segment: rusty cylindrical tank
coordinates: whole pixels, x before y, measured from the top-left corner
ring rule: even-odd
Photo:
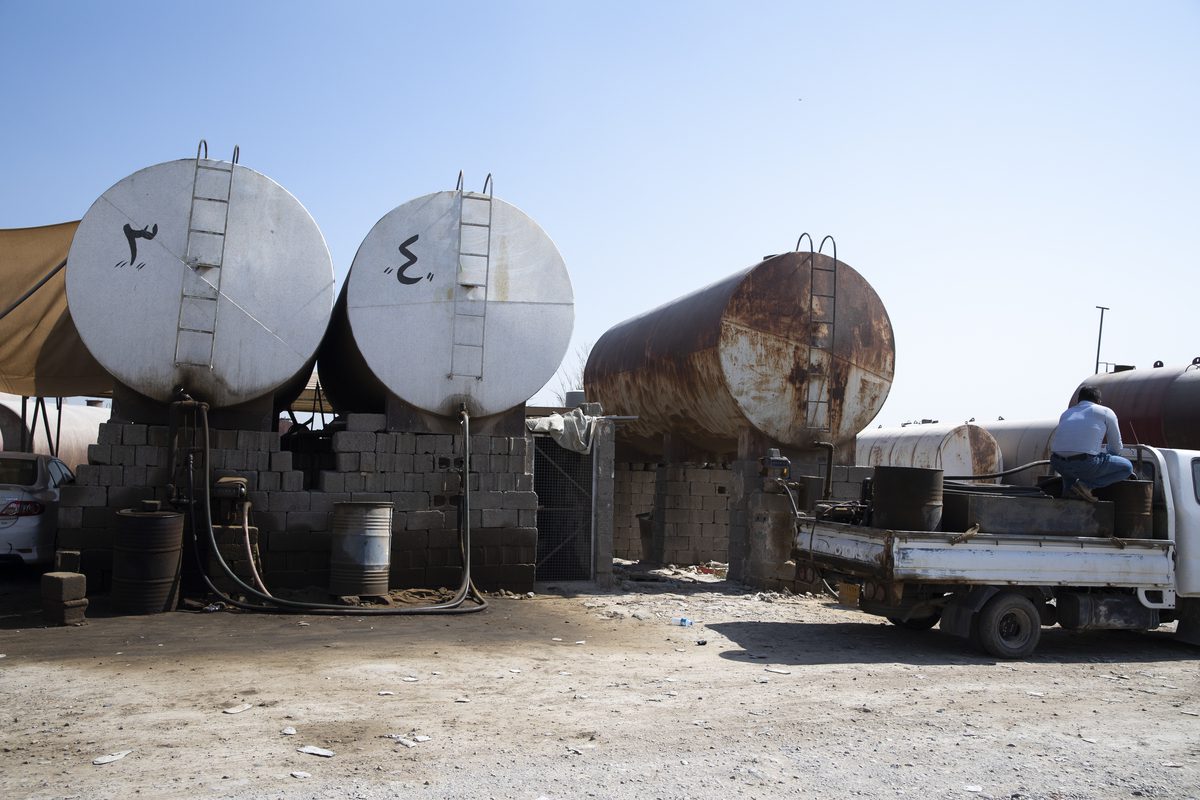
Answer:
[[[1004,462],[1000,449],[995,439],[981,427],[969,423],[961,425],[945,424],[917,424],[896,428],[882,428],[863,431],[856,438],[856,464],[863,466],[892,466],[940,469],[949,476],[986,475],[1002,471]]]
[[[1135,369],[1091,376],[1079,384],[1097,387],[1102,393],[1102,404],[1112,409],[1118,417],[1122,439],[1127,444],[1137,443],[1160,447],[1184,449],[1200,449],[1200,357],[1184,366]],[[1072,397],[1072,405],[1078,397],[1078,387]]]
[[[895,347],[891,323],[881,300],[864,278],[847,264],[820,254],[793,252],[774,256],[725,279],[611,328],[593,346],[583,379],[589,399],[602,403],[606,413],[639,417],[621,424],[621,436],[647,453],[661,453],[665,433],[686,442],[689,447],[716,455],[735,454],[740,434],[749,430],[788,447],[809,448],[816,439],[846,444],[875,417],[889,392],[894,370]]]

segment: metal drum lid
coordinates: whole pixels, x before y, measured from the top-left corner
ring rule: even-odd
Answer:
[[[519,209],[489,195],[447,190],[417,198],[390,211],[371,230],[357,251],[348,280],[347,312],[354,341],[371,371],[393,394],[413,406],[439,415],[453,415],[461,402],[477,417],[498,413],[525,402],[554,374],[567,350],[574,322],[573,291],[563,259],[546,233]]]
[[[155,400],[171,401],[177,386],[217,407],[235,405],[267,395],[297,375],[313,356],[328,323],[333,297],[333,270],[328,248],[314,220],[293,196],[266,176],[237,164],[204,158],[178,160],[147,167],[118,182],[97,199],[80,223],[69,252],[66,283],[69,308],[81,337],[98,362],[122,383]]]

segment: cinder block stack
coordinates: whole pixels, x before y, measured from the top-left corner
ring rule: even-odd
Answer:
[[[327,586],[332,509],[340,501],[385,501],[394,503],[392,569],[392,587],[457,586],[462,571],[457,529],[461,503],[462,436],[387,432],[383,415],[349,415],[346,430],[336,432],[321,450],[281,451],[280,436],[272,432],[212,430],[210,436],[212,479],[236,475],[246,479],[268,587]],[[101,426],[99,443],[89,449],[89,464],[78,467],[76,485],[64,487],[60,505],[59,548],[81,551],[80,565],[96,591],[110,587],[114,513],[146,499],[168,500],[168,428],[110,421]],[[533,454],[527,437],[472,436],[472,503],[469,519],[472,532],[472,574],[479,587],[525,591],[532,587],[536,557],[537,497],[533,490]],[[245,550],[240,542],[228,552]]]
[[[641,548],[639,514],[653,511],[655,492],[655,474],[658,464],[636,463],[616,463],[614,471],[613,526],[613,553],[616,557],[632,560],[640,560],[644,557]]]
[[[85,574],[70,572],[48,572],[43,575],[41,581],[41,589],[43,617],[48,624],[59,625],[74,625],[83,623],[88,602],[86,597],[87,583]]]
[[[728,530],[729,486],[733,476],[730,470],[714,466],[664,465],[656,470],[655,514],[662,514],[663,536],[663,562],[679,564],[696,564],[712,561],[728,561]]]

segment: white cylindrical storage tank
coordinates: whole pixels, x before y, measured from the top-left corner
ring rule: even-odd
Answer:
[[[88,446],[97,442],[99,427],[110,418],[110,409],[73,404],[63,404],[60,421],[55,401],[46,399],[46,408],[51,436],[57,436],[57,456],[73,470],[79,465],[88,463]],[[9,395],[0,395],[0,449],[17,450],[21,448],[22,434],[28,439],[34,411],[35,398],[30,398],[26,406],[26,421],[22,424],[22,402],[20,397]],[[51,453],[40,411],[36,433],[32,438],[32,452],[46,454]]]
[[[546,233],[521,210],[491,195],[460,191],[444,191],[420,197],[393,209],[372,228],[358,250],[340,296],[318,362],[324,390],[338,413],[383,411],[388,394],[431,415],[453,416],[464,403],[473,416],[482,417],[504,412],[527,401],[556,371],[569,344],[574,318],[572,286],[563,259]]]
[[[1049,459],[1051,441],[1058,424],[1058,418],[1036,420],[1003,420],[975,423],[990,433],[1000,448],[1006,469],[1012,469],[1026,464]],[[1038,478],[1053,474],[1049,466],[1045,465],[1014,473],[1005,477],[1004,482],[1015,485],[1028,486],[1036,485]]]
[[[178,388],[218,409],[267,397],[306,378],[329,318],[334,286],[331,256],[316,223],[296,198],[266,176],[235,163],[199,158],[156,164],[128,176],[103,193],[82,219],[69,252],[66,279],[69,310],[82,340],[99,363],[121,383],[143,396],[165,403],[176,399]]]
[[[949,424],[917,424],[896,428],[882,428],[863,431],[856,437],[856,464],[862,466],[880,466],[911,467],[943,470],[945,476],[990,475],[1002,471],[1004,462],[999,446],[990,434],[978,425],[968,423],[959,425]]]

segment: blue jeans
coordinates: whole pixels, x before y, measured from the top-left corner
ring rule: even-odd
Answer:
[[[1131,477],[1133,473],[1133,466],[1129,459],[1105,452],[1085,459],[1067,460],[1056,454],[1051,455],[1051,467],[1063,477],[1063,496],[1067,496],[1074,483],[1078,481],[1090,490],[1104,487]]]

